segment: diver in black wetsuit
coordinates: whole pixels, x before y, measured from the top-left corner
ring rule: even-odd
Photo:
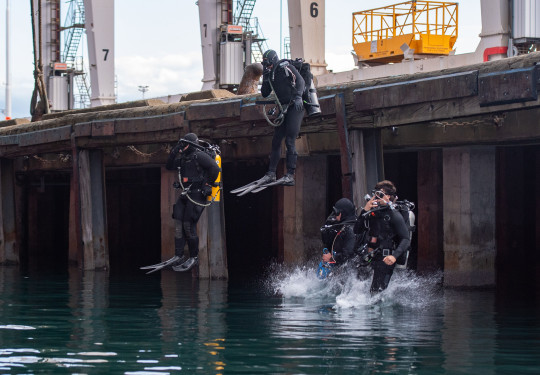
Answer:
[[[395,186],[391,181],[385,180],[376,184],[373,195],[362,210],[356,225],[355,224],[354,232],[359,235],[367,231],[368,241],[368,251],[373,252],[373,259],[371,265],[374,271],[373,278],[370,290],[374,294],[386,289],[389,283],[395,267],[396,260],[406,252],[410,245],[410,237],[408,228],[401,213],[393,207],[393,202],[397,199]]]
[[[282,179],[282,185],[291,186],[295,185],[294,176],[296,167],[297,153],[295,147],[295,141],[298,136],[301,124],[304,114],[304,109],[302,97],[305,87],[305,81],[295,67],[286,60],[280,61],[277,53],[273,50],[268,50],[263,55],[263,83],[261,89],[262,97],[268,97],[273,90],[281,105],[287,108],[283,123],[280,126],[276,127],[272,141],[272,150],[270,156],[270,162],[268,171],[260,183],[268,183],[276,180],[276,169],[280,158],[281,148],[281,142],[285,137],[286,153],[286,163],[287,173]]]
[[[197,223],[205,206],[206,198],[211,194],[213,185],[220,171],[216,161],[206,153],[197,148],[199,138],[193,133],[187,133],[171,151],[166,164],[166,170],[179,170],[180,181],[179,185],[182,189],[182,193],[173,208],[173,217],[175,221],[175,256],[179,258],[173,265],[174,271],[186,271],[198,264],[199,239],[197,235]],[[189,249],[189,258],[186,260],[183,254],[186,241]]]
[[[355,248],[356,236],[353,230],[356,222],[355,207],[352,201],[346,198],[341,198],[334,206],[332,212],[326,220],[325,225],[320,229],[323,242],[329,252],[323,254],[322,261],[330,263],[334,261],[336,266],[342,265],[355,256],[354,249]]]

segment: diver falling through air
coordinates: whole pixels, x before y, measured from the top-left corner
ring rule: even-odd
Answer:
[[[246,185],[231,191],[235,195],[241,196],[251,192],[255,193],[263,190],[268,187],[277,185],[294,186],[297,157],[295,141],[298,136],[304,113],[305,106],[309,116],[320,113],[316,92],[308,64],[299,59],[294,61],[285,59],[281,61],[274,50],[268,50],[263,55],[263,83],[261,89],[262,96],[266,98],[274,93],[276,102],[260,102],[265,104],[271,103],[276,105],[277,116],[273,122],[269,120],[264,108],[264,113],[267,120],[274,128],[268,172],[261,178]],[[281,143],[285,138],[286,154],[286,163],[287,173],[281,179],[276,179],[276,171],[281,153]]]
[[[199,240],[197,233],[197,224],[204,208],[210,204],[207,198],[212,196],[219,180],[220,168],[215,158],[217,146],[204,147],[194,133],[187,133],[170,152],[166,165],[166,170],[178,170],[179,180],[174,183],[174,188],[182,190],[173,208],[173,218],[175,222],[175,256],[164,262],[149,266],[141,267],[141,269],[149,269],[148,274],[170,266],[173,270],[183,272],[191,269],[198,264]],[[187,243],[189,253],[189,258],[184,257],[184,248]]]

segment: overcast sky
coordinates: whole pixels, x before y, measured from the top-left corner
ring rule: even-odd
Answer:
[[[115,0],[115,29],[116,67],[118,102],[141,99],[142,93],[137,90],[139,85],[149,85],[149,91],[144,95],[148,98],[197,91],[202,87],[202,61],[200,44],[198,8],[195,0]],[[29,117],[29,105],[33,88],[33,58],[30,13],[30,0],[11,0],[11,47],[12,118]],[[326,0],[326,60],[328,67],[336,72],[353,69],[352,48],[352,12],[373,8],[374,3],[378,7],[401,2],[385,0],[370,1],[364,0]],[[473,52],[480,40],[478,36],[481,30],[480,0],[466,0],[459,3],[459,36],[455,46],[457,54]],[[279,51],[280,21],[280,0],[258,0],[252,14],[258,18],[269,47]],[[0,0],[0,110],[5,107],[5,84],[6,0]],[[283,37],[288,35],[287,1],[283,0]],[[67,9],[68,0],[62,0],[61,5]],[[5,117],[0,113],[0,120]]]

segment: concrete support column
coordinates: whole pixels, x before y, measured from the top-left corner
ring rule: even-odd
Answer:
[[[469,147],[447,148],[443,150],[443,198],[444,214],[443,218],[444,238],[444,280],[445,286],[456,287],[478,287],[495,285],[495,260],[496,252],[495,229],[495,151],[494,147]]]
[[[353,186],[353,193],[354,203],[356,207],[363,207],[365,202],[363,197],[374,188],[376,183],[384,178],[384,169],[382,147],[380,130],[352,130],[349,134],[349,139],[351,143],[352,154]]]
[[[76,156],[73,163],[72,194],[74,193],[70,200],[75,205],[70,210],[70,215],[76,215],[70,219],[70,232],[75,232],[74,239],[70,238],[70,243],[75,243],[76,251],[70,250],[70,259],[76,253],[77,262],[84,270],[109,269],[109,253],[108,244],[104,166],[103,161],[103,155],[101,150],[75,150]]]
[[[17,241],[15,205],[15,197],[13,164],[13,160],[4,159],[0,159],[0,264],[19,263],[19,247]]]
[[[417,253],[417,271],[425,273],[444,269],[443,232],[443,192],[442,151],[438,149],[436,150],[422,151],[418,152],[417,184],[418,198],[417,206],[418,212],[418,216],[416,220],[418,244]]]

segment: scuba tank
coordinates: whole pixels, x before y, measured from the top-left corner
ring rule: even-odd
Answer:
[[[219,202],[220,200],[221,192],[220,194],[221,188],[221,162],[220,149],[218,145],[211,144],[204,140],[199,139],[199,144],[201,144],[204,152],[214,159],[220,170],[220,171],[216,179],[213,183],[211,194],[207,197],[207,201],[212,202]]]
[[[321,260],[318,267],[317,272],[317,277],[322,280],[326,279],[326,278],[331,276],[335,262],[326,262]],[[323,254],[326,254],[330,251],[326,248],[323,249]]]
[[[317,94],[314,83],[312,79],[309,87],[304,94],[304,106],[306,110],[308,117],[314,116],[320,114],[321,111]]]
[[[212,193],[207,198],[208,201],[213,202],[211,201],[218,202],[219,202],[221,193],[220,194],[221,188],[221,158],[220,154],[216,152],[215,156],[215,160],[217,164],[220,169],[220,171],[214,183],[217,186],[212,186]]]

